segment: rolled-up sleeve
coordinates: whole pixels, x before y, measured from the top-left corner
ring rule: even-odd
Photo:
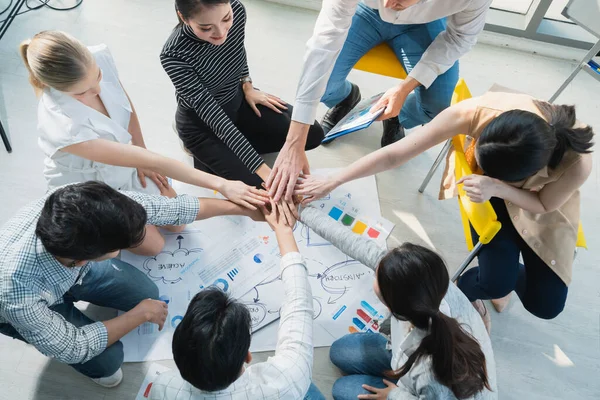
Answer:
[[[190,224],[196,220],[200,207],[199,198],[184,194],[178,196],[174,198],[169,198],[158,195],[152,195],[135,192],[121,192],[141,204],[145,209],[147,213],[148,224],[158,226]]]
[[[324,0],[321,10],[316,22],[313,34],[307,43],[307,49],[304,60],[303,68],[297,90],[292,120],[306,124],[312,124],[316,117],[317,108],[324,93],[330,76],[338,56],[343,46],[352,22],[352,18],[355,13],[359,0]]]
[[[480,0],[474,2],[466,9],[456,14],[447,17],[447,25],[446,30],[440,33],[434,40],[424,53],[421,59],[408,75],[413,78],[426,88],[429,88],[438,76],[444,73],[453,66],[458,59],[472,49],[477,42],[477,38],[485,26],[485,18],[488,10],[491,4],[491,0]]]
[[[10,305],[4,307],[2,315],[17,331],[26,341],[38,349],[42,354],[68,364],[85,363],[100,354],[106,349],[108,341],[108,335],[106,327],[102,322],[98,322],[78,327],[69,322],[61,315],[49,309],[41,299],[38,303]]]

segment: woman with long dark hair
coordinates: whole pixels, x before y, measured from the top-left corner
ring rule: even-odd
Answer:
[[[515,291],[526,309],[539,318],[552,319],[563,310],[572,276],[572,266],[580,215],[579,189],[590,175],[592,168],[591,152],[593,133],[592,128],[577,123],[574,106],[553,105],[522,94],[491,92],[477,98],[469,99],[445,110],[417,133],[360,159],[336,175],[326,178],[308,177],[297,186],[296,194],[308,196],[306,201],[317,198],[343,183],[399,166],[429,148],[462,132],[473,138],[464,150],[474,173],[455,183],[453,169],[454,152],[450,151],[439,198],[448,198],[456,195],[456,186],[462,183],[469,198],[476,203],[490,200],[503,229],[479,252],[479,266],[469,270],[459,279],[458,286],[479,311],[489,329],[490,317],[482,300],[490,299],[499,313],[507,306],[511,292]],[[521,254],[523,258],[523,265],[518,261]]]
[[[480,316],[460,290],[450,281],[445,263],[438,254],[422,246],[406,243],[388,252],[369,240],[354,234],[318,210],[310,207],[300,211],[301,221],[352,258],[375,270],[374,291],[391,312],[391,341],[377,333],[361,333],[349,334],[333,343],[330,352],[331,361],[346,374],[333,385],[333,396],[335,400],[358,399],[497,399],[495,363],[490,339]]]
[[[270,169],[259,155],[279,151],[284,144],[291,119],[292,106],[277,97],[254,88],[248,66],[244,44],[246,19],[246,10],[239,0],[175,0],[175,6],[180,22],[165,44],[161,54],[161,63],[176,88],[178,104],[176,119],[177,132],[187,150],[193,154],[195,168],[229,179],[240,180],[250,185],[259,187],[269,175]],[[317,122],[309,130],[306,149],[317,148],[323,137],[323,130]]]

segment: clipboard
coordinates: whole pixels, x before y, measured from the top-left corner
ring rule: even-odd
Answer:
[[[362,101],[358,104],[341,120],[329,131],[322,141],[323,145],[339,137],[367,128],[385,111],[381,109],[372,114],[370,110],[379,100],[383,96],[383,92],[376,95]]]

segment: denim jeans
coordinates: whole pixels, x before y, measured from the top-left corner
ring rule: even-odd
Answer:
[[[514,290],[519,297],[524,307],[531,313],[539,318],[548,319],[554,318],[562,312],[566,303],[568,288],[565,284],[528,245],[515,229],[503,199],[493,198],[490,201],[502,226],[500,230],[489,243],[483,246],[478,255],[479,266],[467,270],[458,281],[458,286],[470,301],[502,298]],[[474,240],[479,240],[476,233],[472,228],[472,233]],[[519,254],[523,257],[524,265],[519,263]]]
[[[414,68],[437,35],[446,29],[446,20],[442,19],[423,24],[398,25],[385,22],[380,18],[378,11],[359,3],[346,40],[329,79],[325,93],[321,100],[330,108],[335,106],[347,97],[351,91],[351,85],[347,78],[349,73],[360,58],[376,45],[387,42],[392,48],[408,74]],[[399,120],[402,125],[408,129],[424,124],[430,121],[439,113],[450,105],[453,93],[459,74],[457,61],[449,70],[438,76],[431,86],[427,89],[421,86],[408,96],[400,113]]]
[[[304,398],[304,400],[325,400],[325,398],[318,388],[312,382],[307,393]]]
[[[123,311],[129,311],[143,300],[149,298],[158,299],[159,293],[156,284],[140,271],[129,264],[117,259],[112,259],[100,262],[93,262],[81,285],[74,285],[63,297],[64,303],[49,307],[51,310],[61,315],[69,322],[78,327],[94,323],[72,304],[77,301],[85,301],[100,306],[114,308]],[[122,365],[124,356],[122,343],[118,341],[94,358],[84,363],[70,365],[77,371],[91,378],[107,377],[115,373]],[[23,337],[9,324],[0,324],[0,333],[24,341]]]
[[[378,388],[385,388],[383,381],[385,371],[391,370],[391,351],[386,349],[387,339],[376,333],[357,333],[346,335],[333,343],[330,350],[330,359],[346,376],[338,379],[333,386],[332,395],[335,400],[355,400],[359,394],[371,394],[366,390],[362,388],[363,383]]]

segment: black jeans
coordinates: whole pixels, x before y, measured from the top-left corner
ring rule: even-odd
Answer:
[[[458,286],[470,301],[502,298],[514,290],[527,310],[539,318],[552,319],[562,312],[567,298],[568,287],[527,244],[518,233],[513,225],[503,200],[496,198],[492,198],[491,203],[502,226],[500,230],[489,244],[484,245],[478,255],[479,266],[466,271],[459,280]],[[519,254],[522,254],[524,265],[519,263]],[[478,238],[476,232],[472,229],[474,240]]]
[[[251,186],[261,187],[262,179],[247,168],[233,151],[224,143],[215,134],[199,117],[194,110],[187,110],[179,106],[176,115],[176,125],[179,136],[188,150],[194,155],[194,168],[231,180],[240,180]],[[292,106],[288,104],[288,110],[283,110],[282,115],[266,107],[258,105],[262,117],[258,117],[245,100],[241,89],[236,97],[222,107],[231,120],[259,154],[266,154],[280,151],[286,140],[288,130],[291,122]],[[324,136],[323,128],[316,122],[309,129],[305,149],[309,150],[319,146]]]

